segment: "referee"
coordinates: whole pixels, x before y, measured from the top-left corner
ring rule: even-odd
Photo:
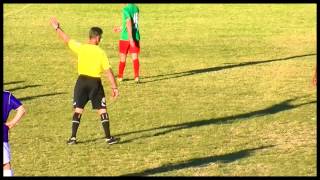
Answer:
[[[111,84],[112,90],[112,95],[115,99],[119,94],[114,76],[109,62],[106,53],[98,46],[101,40],[103,32],[101,28],[97,27],[92,27],[89,32],[89,38],[88,43],[83,44],[71,39],[65,34],[61,28],[59,23],[55,17],[52,17],[50,21],[51,24],[58,34],[74,53],[76,53],[78,57],[78,74],[79,74],[74,90],[74,97],[73,101],[74,111],[72,122],[72,133],[70,138],[67,142],[67,144],[77,144],[76,136],[82,114],[85,106],[88,101],[91,100],[93,110],[94,109],[98,109],[98,113],[101,118],[101,122],[105,135],[107,144],[113,144],[118,142],[120,138],[111,137],[109,123],[109,118],[106,107],[106,103],[104,90],[101,81],[101,73],[104,72]]]

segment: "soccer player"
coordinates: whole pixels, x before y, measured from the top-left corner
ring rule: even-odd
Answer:
[[[116,138],[111,136],[110,132],[109,123],[109,118],[106,107],[106,103],[104,90],[101,81],[101,74],[104,73],[108,79],[111,84],[112,90],[112,97],[116,98],[119,94],[114,76],[109,61],[105,52],[98,46],[101,40],[103,32],[101,28],[97,27],[92,27],[89,32],[89,39],[87,43],[81,43],[69,38],[64,32],[61,28],[59,23],[55,17],[50,20],[51,24],[58,34],[69,47],[78,57],[78,74],[79,74],[74,90],[74,102],[73,100],[74,112],[72,122],[72,133],[70,139],[66,142],[69,144],[77,144],[76,136],[82,114],[85,106],[88,101],[91,100],[93,109],[98,109],[98,113],[101,119],[101,123],[104,131],[106,140],[108,144],[113,144],[118,142],[120,138]]]
[[[8,91],[3,91],[3,100],[2,98],[3,104],[3,154],[3,176],[13,176],[13,171],[11,167],[10,160],[11,162],[11,153],[8,135],[9,137],[9,129],[13,128],[17,123],[21,120],[25,113],[25,109],[20,101]],[[16,110],[16,113],[14,117],[9,121],[7,121],[8,118],[11,110]]]
[[[126,60],[128,52],[132,54],[131,55],[133,62],[134,74],[134,78],[135,82],[139,83],[139,68],[140,66],[139,61],[140,45],[139,40],[140,42],[139,23],[139,8],[134,4],[127,4],[123,7],[122,12],[122,27],[116,27],[114,28],[114,32],[121,32],[120,34],[119,47],[119,51],[120,61],[118,67],[118,80],[120,83],[123,79],[123,75],[126,63]]]

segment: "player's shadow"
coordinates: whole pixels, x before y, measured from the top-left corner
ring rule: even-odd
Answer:
[[[231,163],[238,160],[249,157],[249,156],[253,155],[256,151],[268,148],[274,147],[276,145],[270,145],[266,146],[263,146],[255,148],[245,149],[240,151],[229,153],[224,155],[216,156],[210,156],[198,158],[191,159],[186,161],[182,161],[174,163],[169,163],[162,166],[153,168],[147,169],[143,171],[135,173],[131,173],[122,175],[123,176],[144,176],[151,175],[173,171],[175,171],[187,168],[199,168],[207,166],[213,163]]]
[[[141,84],[144,83],[154,82],[164,80],[171,79],[188,76],[198,74],[205,73],[214,72],[222,70],[235,68],[240,67],[255,65],[260,64],[268,63],[272,62],[288,60],[298,58],[318,55],[314,53],[310,53],[312,54],[308,54],[292,56],[284,58],[273,59],[269,60],[265,60],[244,62],[239,64],[233,64],[215,67],[206,68],[202,69],[198,69],[182,72],[174,73],[159,75],[145,77],[141,77]],[[145,80],[147,79],[153,79],[151,80]]]
[[[273,105],[262,109],[251,112],[244,113],[230,116],[220,118],[206,119],[202,120],[183,123],[179,124],[162,126],[148,129],[128,132],[120,134],[117,135],[119,136],[123,136],[131,134],[146,132],[155,131],[162,131],[156,133],[145,135],[140,136],[133,139],[129,139],[125,141],[121,141],[120,143],[126,143],[131,142],[136,139],[147,138],[155,136],[163,135],[168,133],[184,129],[192,128],[210,125],[221,124],[227,124],[232,123],[239,120],[249,120],[255,117],[260,117],[274,114],[290,110],[306,105],[318,102],[317,101],[303,102],[305,103],[295,104],[290,103],[303,97],[297,97],[295,98],[289,99]]]
[[[32,100],[38,98],[50,96],[54,96],[62,94],[66,94],[66,92],[57,92],[53,93],[49,93],[37,95],[24,97],[18,98],[19,100],[24,101]],[[24,86],[20,86],[12,88],[6,89],[5,90],[12,92],[18,90],[30,88],[39,87],[44,85],[26,85]],[[4,85],[8,85],[15,84],[23,83],[26,81],[12,81],[10,82],[5,82]]]
[[[13,92],[14,91],[22,89],[26,89],[29,88],[43,86],[41,85],[28,85],[24,86],[21,86],[13,88],[7,89],[5,90]]]
[[[49,93],[43,94],[32,96],[30,96],[19,98],[19,100],[24,101],[32,100],[35,99],[43,97],[54,96],[62,94],[68,94],[65,92],[56,92],[54,93]]]
[[[9,82],[4,82],[3,86],[4,85],[16,84],[26,82],[24,81],[13,81]]]

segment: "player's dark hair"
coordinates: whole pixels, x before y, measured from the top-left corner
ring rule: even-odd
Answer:
[[[101,28],[97,27],[92,27],[89,32],[89,37],[90,39],[98,36],[101,37],[103,33],[103,30]]]

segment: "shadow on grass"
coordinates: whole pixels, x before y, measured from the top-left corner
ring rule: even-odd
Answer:
[[[3,86],[4,85],[16,84],[26,82],[24,81],[13,81],[9,82],[4,82]]]
[[[41,85],[25,85],[27,86],[22,86],[9,89],[7,89],[7,91],[11,91],[12,92],[16,90],[25,89],[29,88],[43,86]]]
[[[254,117],[258,117],[270,115],[294,109],[299,107],[302,106],[318,102],[316,101],[312,101],[293,105],[291,102],[303,97],[297,97],[295,98],[289,99],[273,105],[269,107],[251,112],[239,114],[236,115],[219,118],[207,119],[197,121],[189,122],[173,125],[169,125],[158,127],[143,130],[135,131],[119,134],[118,135],[118,136],[122,136],[137,133],[159,130],[164,130],[161,132],[155,133],[151,135],[144,135],[138,138],[131,139],[124,141],[123,141],[119,143],[124,143],[131,142],[135,139],[138,139],[151,137],[161,135],[163,135],[171,132],[189,128],[199,127],[208,125],[221,124],[228,124],[238,120],[249,120],[253,118]]]
[[[154,174],[167,172],[179,170],[187,168],[197,168],[207,166],[211,164],[212,163],[217,163],[215,162],[222,163],[230,163],[237,160],[248,157],[254,153],[255,153],[255,151],[272,147],[274,147],[274,145],[271,145],[267,146],[263,146],[255,148],[247,149],[223,155],[217,156],[211,156],[192,159],[175,163],[171,163],[158,167],[145,170],[140,172],[127,174],[121,176],[141,176],[152,175]]]
[[[236,68],[239,67],[255,65],[260,64],[268,63],[272,62],[288,60],[298,58],[318,55],[314,53],[310,54],[299,55],[283,58],[259,61],[253,61],[245,62],[238,64],[234,64],[222,66],[214,67],[209,68],[192,70],[183,72],[166,74],[162,75],[158,75],[146,77],[141,77],[142,81],[140,82],[141,84],[144,83],[153,82],[170,79],[182,77],[187,76],[204,73],[214,72],[226,69]],[[145,79],[156,78],[160,77],[159,79],[151,80],[143,80]]]
[[[58,92],[54,93],[50,93],[38,95],[32,96],[30,96],[19,98],[19,100],[24,101],[32,100],[35,99],[43,97],[52,96],[54,96],[62,94],[68,94],[65,92]]]
[[[24,101],[32,100],[38,98],[50,96],[53,96],[63,94],[68,94],[65,92],[57,92],[55,93],[51,93],[43,94],[32,96],[30,96],[18,98],[19,100]],[[12,92],[17,90],[30,88],[44,86],[42,85],[24,85],[26,86],[14,87],[16,88],[7,89],[5,90]],[[13,82],[8,82],[4,83],[4,85],[15,84],[22,83],[26,81],[11,81]]]

